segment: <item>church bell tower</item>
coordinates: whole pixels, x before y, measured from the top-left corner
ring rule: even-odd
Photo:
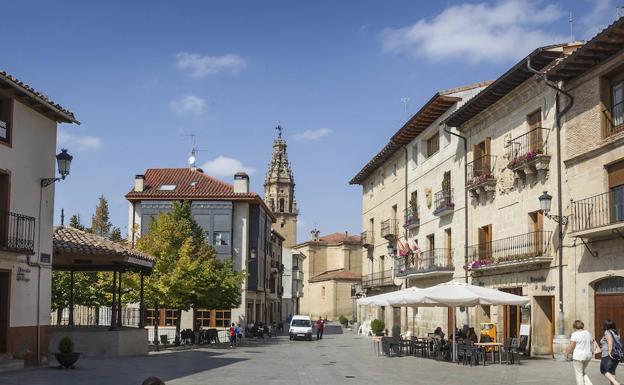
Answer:
[[[285,238],[284,247],[290,248],[297,243],[297,223],[298,211],[295,196],[295,184],[293,174],[287,156],[287,145],[285,141],[282,137],[282,126],[277,126],[276,128],[278,135],[273,144],[272,156],[265,179],[264,186],[264,199],[267,205],[270,207],[277,219],[277,223],[273,227]]]

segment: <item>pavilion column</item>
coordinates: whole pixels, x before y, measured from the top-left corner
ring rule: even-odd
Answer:
[[[116,307],[117,279],[117,272],[113,270],[113,277],[112,294],[111,315],[111,319],[110,330],[114,330],[115,329],[116,321]]]
[[[122,273],[120,270],[119,274],[118,293],[118,300],[117,319],[117,325],[118,327],[122,327]]]
[[[70,326],[74,326],[74,270],[70,271],[70,288],[69,309],[69,314],[68,325]]]
[[[144,328],[145,313],[144,296],[144,274],[143,270],[141,270],[140,275],[140,299],[139,318],[140,316],[139,323],[139,328]]]

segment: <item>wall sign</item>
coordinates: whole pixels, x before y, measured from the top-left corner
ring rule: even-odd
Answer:
[[[28,268],[26,268],[18,267],[18,270],[16,276],[16,280],[19,281],[28,282],[30,281],[30,277],[29,277],[31,270]]]

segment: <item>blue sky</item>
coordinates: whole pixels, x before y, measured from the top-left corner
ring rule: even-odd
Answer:
[[[299,241],[305,240],[315,225],[324,233],[339,231],[359,232],[361,227],[361,192],[359,186],[348,186],[348,181],[386,142],[406,118],[400,98],[410,97],[409,112],[415,112],[436,91],[494,78],[538,45],[570,40],[568,14],[572,10],[574,37],[586,40],[616,18],[616,0],[519,1],[467,2],[445,1],[158,1],[73,1],[51,2],[22,0],[1,5],[5,16],[0,26],[3,39],[0,67],[75,112],[82,126],[60,125],[58,146],[67,147],[74,156],[71,175],[56,187],[56,224],[62,207],[68,215],[77,212],[88,225],[100,193],[109,200],[112,222],[126,232],[127,204],[123,196],[133,185],[133,177],[150,167],[184,167],[191,147],[189,134],[197,134],[198,161],[207,171],[228,182],[239,167],[250,172],[253,190],[260,193],[278,121],[284,128],[297,185],[296,193],[300,211]]]

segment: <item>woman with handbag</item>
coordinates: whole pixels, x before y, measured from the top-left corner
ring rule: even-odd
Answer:
[[[575,320],[573,324],[574,331],[571,336],[570,343],[565,352],[566,358],[572,353],[573,367],[577,385],[593,385],[586,372],[587,367],[593,356],[592,349],[595,342],[592,336],[588,331],[584,330],[584,323],[579,320]]]
[[[600,340],[601,354],[600,372],[609,380],[612,385],[621,385],[615,378],[615,371],[621,357],[614,357],[614,347],[617,343],[621,348],[620,336],[615,332],[616,328],[615,322],[611,320],[605,320],[603,323],[604,337]],[[621,350],[616,353],[621,353]]]

